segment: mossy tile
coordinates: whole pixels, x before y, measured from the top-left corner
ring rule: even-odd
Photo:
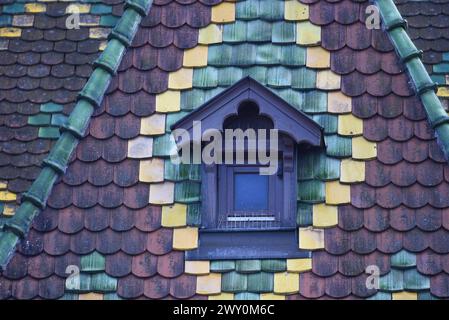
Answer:
[[[305,181],[301,182],[298,186],[298,201],[308,202],[309,203],[313,203],[324,202],[325,198],[325,183],[320,181],[310,180],[312,181]]]
[[[253,292],[261,293],[272,292],[273,290],[273,280],[274,278],[273,273],[263,272],[259,272],[257,273],[249,274],[247,280],[247,287],[248,291]]]
[[[236,21],[235,23],[229,24],[224,25],[223,30],[223,42],[235,43],[244,42],[247,40],[247,22],[241,21]]]
[[[217,86],[218,84],[218,72],[216,68],[212,67],[208,67],[204,68],[199,68],[194,70],[193,75],[193,87],[198,88],[213,88]]]
[[[30,125],[37,126],[44,126],[50,124],[51,120],[51,115],[47,114],[40,113],[35,115],[29,116],[28,120],[28,124]]]
[[[86,255],[81,257],[81,271],[86,272],[96,272],[105,270],[105,257],[99,253],[95,251],[88,255]]]
[[[105,273],[96,273],[91,276],[91,290],[97,292],[115,292],[117,289],[117,279],[113,278]]]
[[[351,138],[338,136],[339,135],[328,135],[323,138],[325,138],[326,150],[327,155],[334,157],[347,157],[351,156],[352,152],[352,142]]]
[[[235,261],[231,260],[217,260],[215,261],[211,261],[210,268],[211,271],[214,272],[226,272],[235,270]]]
[[[247,275],[233,271],[222,274],[222,278],[221,289],[224,292],[242,292],[247,290]]]
[[[59,128],[57,127],[40,127],[39,130],[38,134],[39,138],[56,139],[60,136]]]
[[[298,170],[297,173],[297,177],[299,181],[305,180],[309,180],[314,178],[314,172],[315,160],[316,162],[319,156],[320,150],[310,150],[309,152],[305,152],[298,158],[297,162],[297,166]]]
[[[236,263],[236,271],[244,273],[258,272],[261,271],[261,260],[258,260],[252,259],[250,260],[237,260]]]
[[[314,178],[319,179],[324,181],[327,180],[334,180],[339,178],[340,174],[340,160],[327,156],[323,153],[319,153],[317,160],[314,164]]]
[[[196,182],[189,181],[185,181],[183,182],[179,182],[175,184],[175,200],[176,202],[185,203],[190,203],[199,202],[201,198],[201,184]]]
[[[243,292],[235,294],[234,299],[235,300],[260,300],[260,295],[256,293],[250,292]]]
[[[251,21],[247,22],[247,31],[246,40],[249,42],[270,42],[271,40],[272,28],[272,24],[269,22],[264,21],[260,20],[253,20],[255,21]]]
[[[296,27],[295,23],[281,21],[273,24],[272,31],[271,41],[274,43],[295,43],[296,39]]]
[[[285,259],[265,259],[261,261],[261,269],[262,271],[271,272],[276,272],[285,271],[287,268]]]
[[[408,268],[416,266],[416,255],[412,253],[405,250],[402,250],[398,252],[391,256],[391,265],[392,267],[401,268]]]

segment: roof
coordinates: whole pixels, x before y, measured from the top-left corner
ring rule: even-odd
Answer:
[[[80,4],[83,27],[78,30],[53,29],[64,22],[68,3],[11,4],[2,6],[1,48],[1,93],[2,133],[0,180],[0,201],[4,202],[3,229],[0,238],[2,265],[11,259],[0,277],[0,298],[116,299],[121,298],[313,298],[428,299],[448,297],[449,208],[447,163],[442,150],[447,150],[447,118],[417,55],[401,55],[400,45],[406,43],[405,49],[413,49],[399,22],[387,30],[366,30],[363,13],[368,1],[244,1],[236,2],[155,0],[148,16],[144,18],[115,75],[121,48],[131,42],[132,26],[144,15],[142,10],[127,8],[133,16],[126,20],[122,1]],[[245,75],[251,75],[324,127],[327,152],[309,154],[298,166],[298,181],[303,187],[298,196],[299,247],[313,251],[311,259],[298,259],[185,262],[183,252],[196,247],[200,182],[194,170],[186,172],[167,164],[170,125]],[[434,81],[446,76],[444,35],[447,3],[434,1],[425,4],[427,12],[414,1],[400,1],[398,8],[409,20],[409,31],[418,49],[424,50],[423,62]],[[89,127],[69,160],[62,151],[75,147],[76,140],[54,143],[62,119],[72,111],[73,127],[65,125],[65,135],[79,136],[91,111],[95,111]],[[373,264],[381,268],[381,287],[379,291],[365,288],[365,267]],[[378,0],[385,25],[391,20],[401,22],[390,1]],[[79,266],[82,274],[81,289],[66,281],[66,266]],[[120,16],[126,31],[112,36],[107,46],[101,44],[111,27]],[[110,50],[113,61],[100,59],[93,74],[91,65],[101,49]],[[27,190],[33,180],[34,185],[18,209],[18,195]],[[105,99],[102,90],[87,90],[98,82],[104,85]],[[26,234],[13,256],[11,252],[22,233]],[[438,96],[444,97],[448,83],[438,89]],[[37,167],[52,149],[43,169]],[[38,215],[48,195],[47,207]],[[68,161],[67,171],[57,180]],[[439,136],[439,146],[430,122]],[[60,81],[70,76],[74,81]],[[409,86],[409,75],[415,86]]]

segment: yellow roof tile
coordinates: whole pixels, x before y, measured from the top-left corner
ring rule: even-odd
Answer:
[[[362,136],[358,137],[356,137],[352,138],[352,154],[353,158],[358,159],[371,159],[376,158],[377,154],[377,147],[376,143],[368,141]]]
[[[392,293],[392,300],[418,300],[417,293],[418,292],[411,292],[404,291],[400,292],[396,292]]]
[[[221,274],[217,273],[210,273],[212,274],[197,277],[197,287],[196,289],[198,294],[207,295],[215,294],[219,294],[221,291]]]
[[[154,204],[170,204],[174,202],[174,183],[170,182],[163,182],[165,183],[152,184],[150,185],[149,194],[149,203]]]
[[[215,24],[211,24],[206,27],[199,30],[199,34],[198,43],[201,44],[210,44],[221,43],[222,41],[222,27],[219,26]]]
[[[96,39],[106,39],[108,36],[111,30],[112,29],[106,28],[90,28],[89,31],[89,38]]]
[[[200,45],[199,45],[191,49],[188,49],[184,51],[183,62],[183,66],[186,67],[200,67],[207,66],[208,56],[208,46]]]
[[[25,9],[25,12],[30,13],[36,13],[45,12],[46,10],[46,6],[45,4],[33,3],[28,3],[24,5]]]
[[[0,190],[3,190],[7,188],[7,182],[5,181],[0,181]]]
[[[139,168],[139,181],[144,182],[162,182],[164,179],[164,159],[156,158],[140,161]]]
[[[287,270],[290,272],[299,272],[297,273],[308,271],[312,269],[312,259],[308,258],[303,258],[305,259],[287,259]]]
[[[338,115],[338,133],[341,135],[351,136],[364,134],[363,133],[363,121],[360,119],[351,114],[346,114],[342,115]]]
[[[303,21],[305,22],[301,22],[297,23],[297,44],[304,45],[317,45],[320,43],[321,39],[321,28],[318,26],[314,25],[308,21]]]
[[[101,44],[100,42],[98,50],[100,51],[104,51],[107,45],[107,41],[101,41]]]
[[[198,275],[202,275],[209,274],[210,270],[210,262],[208,261],[185,261],[185,273],[190,274]]]
[[[165,133],[165,122],[166,116],[167,115],[163,114],[156,113],[148,117],[141,118],[141,126],[140,133],[144,135],[160,135]]]
[[[173,249],[180,250],[190,250],[194,249],[198,247],[198,228],[194,227],[188,227],[184,228],[177,228],[173,230]]]
[[[5,204],[3,211],[3,215],[6,216],[13,216],[15,214],[16,206],[11,204]]]
[[[187,214],[187,206],[188,205],[175,203],[176,204],[174,204],[170,206],[163,206],[162,209],[162,216],[161,225],[165,227],[179,227],[186,226]]]
[[[285,20],[296,21],[300,21],[307,20],[309,17],[309,6],[301,3],[299,1],[295,0],[287,0],[289,1],[285,1],[284,13],[285,19]]]
[[[333,181],[329,182],[326,182],[325,186],[326,198],[326,203],[329,204],[342,204],[349,203],[351,199],[350,194],[350,187],[351,186],[342,184],[338,181]]]
[[[0,201],[15,201],[17,197],[17,195],[13,193],[6,190],[2,191],[0,191]]]
[[[339,91],[335,91],[333,92],[329,92],[328,95],[328,111],[332,113],[347,113],[351,112],[352,108],[352,102],[351,98],[345,95]]]
[[[315,46],[317,47],[308,47],[307,50],[306,62],[306,66],[312,68],[330,68],[330,52],[319,46]]]
[[[103,294],[91,292],[92,293],[80,294],[79,296],[79,300],[103,300]]]
[[[438,90],[437,95],[441,97],[449,97],[449,87],[439,87]]]
[[[66,9],[66,13],[72,14],[75,13],[89,13],[90,11],[90,4],[70,4]]]
[[[180,110],[181,98],[181,96],[180,91],[176,91],[168,90],[163,93],[156,96],[156,111],[164,113],[171,112],[175,112]]]
[[[260,296],[260,300],[285,300],[285,296],[283,295],[271,293],[261,293]]]
[[[0,28],[0,37],[20,37],[21,35],[21,29],[17,28],[6,27],[4,28]]]
[[[234,294],[232,293],[221,293],[217,295],[211,295],[207,298],[210,300],[234,300]]]
[[[131,140],[128,140],[128,157],[133,158],[148,158],[152,156],[153,139],[150,137],[139,136]]]
[[[279,273],[275,273],[274,276],[274,293],[283,294],[291,294],[299,292],[299,273],[281,272]]]
[[[358,161],[350,159],[345,159],[341,161],[340,180],[342,182],[350,183],[355,182],[361,182],[365,180],[365,162],[361,161]]]
[[[299,247],[300,249],[311,250],[315,250],[324,248],[324,229],[315,229],[312,227],[309,227],[305,228],[299,228]]]
[[[330,70],[322,70],[317,73],[316,87],[319,89],[328,90],[333,90],[340,89],[341,79],[339,75],[335,73]]]
[[[168,87],[170,89],[176,90],[193,88],[192,87],[193,75],[193,69],[189,68],[182,68],[178,70],[169,74]]]
[[[334,206],[330,206],[325,204],[316,204],[314,205],[313,206],[313,226],[318,228],[322,228],[336,226],[338,223],[338,207]]]
[[[223,2],[218,5],[213,6],[211,10],[211,21],[215,23],[224,23],[231,22],[235,21],[235,4],[230,2]]]

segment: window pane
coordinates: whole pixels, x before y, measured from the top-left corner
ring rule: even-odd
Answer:
[[[267,175],[260,175],[257,173],[236,173],[234,176],[234,210],[239,211],[264,211],[268,210],[268,190],[269,180]]]

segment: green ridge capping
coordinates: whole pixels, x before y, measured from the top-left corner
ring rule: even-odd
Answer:
[[[54,184],[60,175],[65,173],[71,155],[80,141],[84,136],[95,108],[101,104],[107,89],[127,49],[134,38],[142,18],[148,14],[152,4],[152,0],[126,0],[124,13],[109,36],[107,46],[95,63],[93,72],[78,96],[78,100],[66,123],[61,126],[61,135],[42,164],[43,168],[27,192],[22,195],[22,202],[14,216],[7,221],[0,230],[0,272],[4,269],[11,258],[20,239],[23,239],[28,232],[34,218],[45,208],[47,200],[51,193]]]
[[[421,51],[418,50],[410,38],[406,31],[407,24],[399,12],[393,0],[374,0],[374,2],[379,9],[384,26],[395,49],[402,62],[404,63],[414,86],[415,92],[419,97],[424,107],[430,126],[435,130],[438,143],[442,150],[447,161],[449,161],[449,117],[443,107],[441,102],[436,94],[437,84],[432,81],[421,60]]]

